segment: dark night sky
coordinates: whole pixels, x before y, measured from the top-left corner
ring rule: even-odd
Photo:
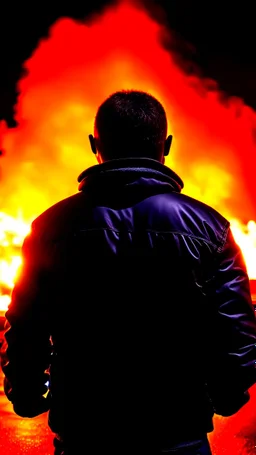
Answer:
[[[249,0],[237,3],[227,0],[204,1],[180,0],[164,0],[158,1],[144,0],[144,4],[151,13],[161,21],[165,21],[170,29],[175,32],[177,57],[182,54],[181,62],[187,59],[191,61],[186,67],[186,71],[195,71],[195,65],[201,71],[203,75],[214,79],[222,90],[229,95],[241,97],[247,104],[256,110],[256,62],[255,49],[256,41],[254,17],[254,3]],[[23,61],[29,57],[42,36],[46,36],[48,28],[58,18],[64,16],[75,18],[83,18],[98,10],[103,6],[114,2],[97,0],[80,2],[74,0],[66,5],[62,4],[42,2],[17,2],[16,6],[10,2],[1,6],[0,20],[0,120],[5,119],[10,127],[14,125],[13,112],[16,99],[16,84],[21,74]],[[165,13],[161,14],[155,10],[156,5],[161,6]]]

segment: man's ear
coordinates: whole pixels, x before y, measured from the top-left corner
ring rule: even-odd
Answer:
[[[164,146],[164,156],[168,156],[169,154],[172,143],[173,136],[171,135],[170,135],[166,138]]]
[[[93,135],[91,134],[87,137],[89,137],[89,140],[92,152],[96,155],[97,154],[97,150],[95,142],[95,139]]]

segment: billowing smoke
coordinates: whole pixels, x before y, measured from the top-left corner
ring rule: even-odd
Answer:
[[[122,89],[137,89],[147,91],[160,99],[166,109],[169,121],[169,132],[174,135],[172,152],[166,163],[182,177],[185,183],[184,192],[213,206],[229,217],[241,219],[245,223],[251,219],[256,219],[256,187],[253,183],[255,172],[255,112],[238,99],[222,99],[215,85],[194,76],[189,76],[178,65],[174,56],[162,44],[169,32],[160,23],[153,20],[143,8],[123,2],[82,23],[69,18],[61,18],[49,29],[49,36],[41,41],[31,57],[23,64],[27,74],[19,81],[19,95],[16,110],[17,128],[6,130],[3,136],[3,147],[6,154],[1,159],[0,210],[15,215],[21,210],[28,221],[47,207],[77,190],[76,177],[83,169],[97,163],[89,148],[88,134],[92,132],[95,113],[99,104],[112,92]]]

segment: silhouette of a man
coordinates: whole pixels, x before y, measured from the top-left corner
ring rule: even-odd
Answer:
[[[54,442],[55,454],[150,454],[170,452],[181,455],[211,455],[207,434],[213,430],[213,414],[228,416],[237,412],[249,399],[248,389],[255,383],[256,339],[256,322],[250,294],[248,277],[242,254],[232,235],[229,222],[217,211],[197,200],[182,194],[183,182],[177,174],[163,164],[170,149],[172,137],[167,135],[167,120],[165,110],[158,100],[149,94],[132,90],[115,92],[100,105],[96,114],[94,135],[90,135],[90,144],[99,164],[84,171],[79,177],[79,192],[49,208],[33,222],[31,234],[26,238],[23,247],[23,268],[14,288],[6,318],[9,326],[5,334],[6,348],[2,362],[5,379],[5,392],[17,414],[24,417],[33,417],[49,410],[49,426],[56,435]]]

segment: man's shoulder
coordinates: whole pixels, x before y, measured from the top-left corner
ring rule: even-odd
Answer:
[[[33,221],[32,225],[32,229],[37,232],[40,232],[44,230],[49,230],[55,227],[56,229],[58,226],[63,227],[63,225],[73,218],[81,203],[81,199],[83,198],[83,194],[79,192],[59,201],[53,205],[48,208],[43,212]]]
[[[216,237],[221,244],[225,241],[230,224],[229,220],[219,211],[213,207],[199,200],[187,195],[182,195],[183,199],[183,208],[186,207],[188,216],[194,217],[194,219],[198,225],[202,234],[210,238]]]
[[[195,217],[199,216],[213,221],[217,220],[225,225],[229,225],[229,222],[225,216],[219,211],[213,207],[200,200],[183,193],[177,193],[173,192],[171,193],[167,193],[163,195],[158,195],[155,202],[156,204],[159,202],[158,198],[165,199],[165,203],[166,209],[169,212],[173,210],[178,211],[180,210],[183,213],[191,214],[191,216]]]
[[[154,201],[154,206],[159,214],[159,207],[161,207],[161,220],[165,222],[168,228],[169,223],[177,229],[177,231],[196,236],[213,242],[214,243],[223,243],[227,235],[230,224],[227,218],[214,208],[211,206],[201,201],[183,193],[171,193],[167,194],[161,195],[161,202],[157,197]]]
[[[198,213],[215,218],[223,222],[224,224],[229,223],[226,217],[222,213],[212,206],[198,199],[197,199],[185,194],[181,194],[182,202],[184,205],[189,206]]]

